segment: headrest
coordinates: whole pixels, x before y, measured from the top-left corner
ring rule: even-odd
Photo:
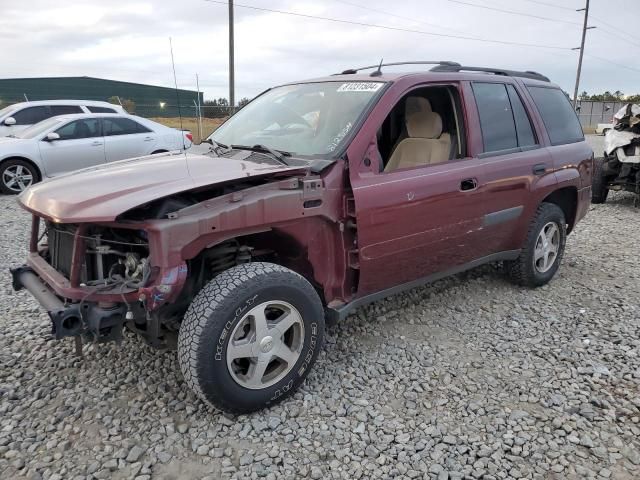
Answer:
[[[432,111],[430,102],[426,99],[422,97],[408,97],[405,104],[405,119],[408,136],[412,138],[437,138],[441,135],[443,126],[441,117],[439,114]]]

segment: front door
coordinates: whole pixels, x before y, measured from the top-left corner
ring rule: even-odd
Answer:
[[[49,142],[46,138],[39,142],[39,146],[42,162],[47,176],[53,176],[70,171],[102,164],[105,160],[104,141],[101,132],[99,119],[93,118],[89,118],[72,121],[61,127],[56,132],[61,138]]]
[[[418,89],[403,95],[385,120],[376,138],[372,140],[368,154],[357,162],[351,162],[351,180],[356,211],[357,249],[359,273],[358,297],[422,279],[441,272],[449,272],[483,256],[485,249],[480,237],[483,223],[482,201],[484,193],[485,174],[482,159],[468,158],[464,150],[464,131],[458,87],[452,85]],[[415,97],[428,99],[429,106],[422,100],[416,102]],[[415,114],[414,109],[423,110]]]

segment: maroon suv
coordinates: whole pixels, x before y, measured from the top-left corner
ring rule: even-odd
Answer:
[[[575,114],[563,91],[541,74],[462,66],[452,62],[413,62],[435,65],[431,70],[403,74],[382,72],[384,65],[348,71],[326,78],[292,83],[267,90],[232,117],[209,137],[210,153],[203,155],[172,153],[128,160],[87,169],[35,185],[19,196],[20,204],[34,216],[27,264],[12,270],[15,289],[26,288],[48,311],[56,338],[72,336],[97,341],[121,340],[123,327],[142,335],[151,344],[160,348],[177,346],[180,366],[188,385],[206,402],[230,412],[249,412],[283,399],[299,386],[314,363],[323,343],[325,319],[338,320],[365,303],[486,263],[500,261],[517,284],[533,287],[548,283],[559,267],[567,235],[586,213],[591,194],[593,159]]]

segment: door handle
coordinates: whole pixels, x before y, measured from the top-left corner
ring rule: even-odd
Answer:
[[[476,179],[474,178],[468,178],[470,179],[465,179],[461,181],[460,186],[460,190],[463,191],[471,191],[476,189],[478,185]]]
[[[152,141],[155,139],[152,137],[145,137],[144,140],[145,142]]]
[[[90,145],[95,146],[99,146],[103,145],[103,143],[99,141],[95,141]]]
[[[546,172],[546,165],[544,164],[538,164],[534,165],[532,170],[534,175],[544,175]]]

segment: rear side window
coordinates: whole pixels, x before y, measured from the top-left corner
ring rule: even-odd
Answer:
[[[567,97],[561,90],[556,88],[534,87],[530,86],[528,89],[541,116],[549,136],[552,145],[559,145],[578,142],[584,140],[584,135],[578,119]]]
[[[49,112],[49,108],[45,106],[34,106],[25,108],[15,113],[13,117],[16,121],[16,125],[32,125],[46,119],[51,117]]]
[[[537,144],[533,131],[530,120],[520,97],[512,85],[507,85],[507,89],[511,105],[513,115],[515,123],[518,142],[518,147],[525,147],[532,146]]]
[[[500,83],[478,83],[473,83],[473,89],[479,114],[484,146],[484,152],[492,152],[536,145],[535,137],[528,116],[520,98],[513,86]]]
[[[87,106],[88,110],[93,113],[117,113],[115,109],[105,107],[93,106]]]
[[[137,122],[126,118],[108,118],[103,120],[103,128],[104,136],[110,136],[125,135],[150,132],[152,131]]]
[[[52,105],[50,108],[51,116],[74,114],[84,113],[80,106],[66,105]]]

